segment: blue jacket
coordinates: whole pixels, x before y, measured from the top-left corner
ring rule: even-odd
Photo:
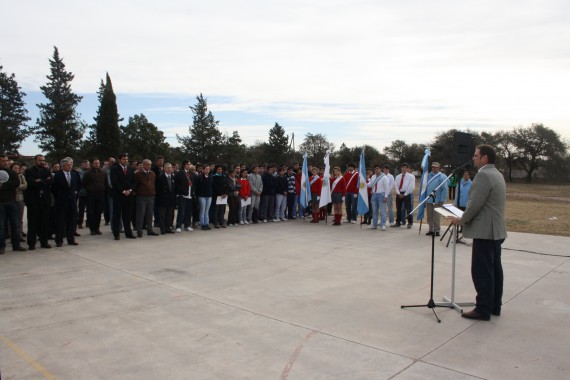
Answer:
[[[470,193],[472,182],[470,178],[467,182],[462,178],[460,182],[459,190],[458,191],[459,198],[458,200],[456,195],[455,205],[459,207],[466,207],[468,201],[469,195],[469,191]]]
[[[436,174],[433,171],[428,174],[428,183],[426,189],[428,197],[427,203],[434,203],[436,204],[445,202],[448,189],[446,176],[440,172]],[[429,196],[442,182],[446,183],[439,188],[436,193],[435,201]]]

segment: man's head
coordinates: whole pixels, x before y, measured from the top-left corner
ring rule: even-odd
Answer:
[[[188,171],[190,168],[191,164],[189,160],[183,160],[182,162],[182,166],[183,170],[184,170]]]
[[[390,165],[386,164],[383,167],[383,171],[386,175],[390,173]]]
[[[9,167],[9,161],[7,155],[3,154],[0,154],[0,168],[3,169],[8,169]]]
[[[483,144],[476,147],[475,153],[473,157],[473,163],[476,168],[479,169],[488,164],[495,164],[496,160],[496,153],[493,147],[489,145]]]
[[[164,157],[159,155],[159,156],[156,157],[156,164],[158,167],[162,167],[164,164]]]
[[[382,172],[381,166],[380,168],[380,165],[374,165],[374,172],[377,176],[378,175]]]
[[[46,168],[46,166],[47,166],[45,157],[42,155],[39,154],[34,157],[35,166],[36,165],[39,167]]]
[[[240,175],[242,178],[246,178],[248,174],[248,172],[246,168],[242,169],[241,168]]]
[[[83,160],[81,163],[81,168],[85,170],[88,170],[90,166],[90,162],[87,160]]]
[[[152,163],[151,162],[149,159],[144,159],[142,162],[143,170],[147,172],[150,171]]]
[[[347,170],[350,172],[354,170],[355,168],[355,164],[353,163],[348,163],[347,166]]]
[[[433,162],[431,166],[432,172],[437,173],[439,173],[440,169],[440,164],[437,162]]]
[[[463,178],[465,182],[466,181],[470,179],[470,175],[469,171],[466,170],[463,174]]]
[[[60,171],[60,163],[58,162],[53,162],[51,166],[51,171],[54,173]]]
[[[95,169],[99,169],[100,167],[100,160],[96,158],[94,158],[91,163],[91,167]]]
[[[119,161],[122,166],[127,166],[128,164],[128,154],[124,153],[123,153],[119,155]]]
[[[407,173],[409,169],[409,165],[406,163],[402,163],[400,167],[401,173],[405,174],[406,173]]]
[[[333,174],[336,178],[337,177],[341,174],[340,168],[338,167],[334,167],[333,170]]]
[[[313,167],[312,166],[311,171],[313,175],[317,175],[318,171],[317,167]]]
[[[60,165],[63,171],[68,172],[70,172],[73,166],[73,159],[69,157],[66,157],[60,161]]]
[[[168,163],[167,163],[165,164],[164,165],[164,172],[169,175],[172,173],[172,164]]]

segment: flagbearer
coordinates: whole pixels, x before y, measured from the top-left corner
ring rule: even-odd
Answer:
[[[333,225],[337,226],[341,225],[342,211],[343,199],[346,195],[346,182],[343,176],[339,167],[333,167],[333,175],[334,181],[331,182],[331,195],[334,212],[334,221]]]
[[[430,231],[425,234],[429,236],[434,235],[439,236],[440,234],[440,225],[441,215],[433,210],[436,207],[441,207],[445,201],[448,190],[447,185],[447,179],[445,175],[440,172],[440,164],[437,162],[432,162],[432,169],[428,177],[428,181],[426,189],[428,199],[426,203],[427,211],[427,217]],[[436,190],[435,199],[429,195],[435,190]]]
[[[323,187],[327,186],[331,186],[330,185],[325,179],[325,168],[323,167],[319,167],[319,177],[321,178],[322,184]],[[321,205],[319,201],[320,206],[321,206],[319,210],[319,216],[320,220],[326,220],[327,208],[328,204],[324,205]],[[322,194],[322,189],[321,191],[321,196]],[[329,171],[329,175],[330,177],[330,173]]]
[[[310,223],[318,223],[320,218],[320,214],[319,201],[321,192],[322,184],[322,179],[319,177],[317,168],[312,166],[312,175],[309,181],[311,193],[312,222]]]
[[[347,165],[348,169],[345,173],[344,176],[346,183],[347,193],[345,198],[346,208],[346,223],[351,223],[355,224],[356,222],[357,211],[358,187],[359,176],[358,171],[355,171],[355,167],[354,163],[350,163]]]

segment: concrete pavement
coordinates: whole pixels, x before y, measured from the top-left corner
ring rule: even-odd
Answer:
[[[425,304],[429,299],[430,271],[430,238],[418,233],[418,223],[412,229],[390,228],[385,232],[345,224],[338,226],[289,221],[137,239],[114,241],[108,229],[103,236],[83,236],[77,239],[80,245],[21,253],[8,252],[0,258],[0,367],[3,379],[414,379],[566,379],[570,377],[570,238],[516,233],[510,233],[504,245],[505,290],[502,316],[483,322],[465,320],[454,309],[435,309],[442,322],[437,323],[430,308],[401,309],[400,305]],[[451,248],[436,239],[434,301],[451,294]],[[456,301],[473,301],[475,295],[470,276],[470,247],[457,244]]]

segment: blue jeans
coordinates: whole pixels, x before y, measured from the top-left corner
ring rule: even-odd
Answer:
[[[357,211],[357,197],[354,196],[358,194],[353,193],[349,193],[347,192],[345,197],[346,217],[348,221],[356,221]]]
[[[390,224],[394,223],[393,201],[393,196],[391,192],[387,197],[387,201],[383,207],[381,204],[381,208],[384,208],[390,223]]]
[[[378,223],[378,211],[380,208],[381,218],[381,226],[384,226],[386,223],[386,210],[383,204],[384,202],[384,193],[373,193],[371,197],[371,205],[373,216],[372,223],[372,227],[377,227]]]
[[[203,226],[207,226],[209,223],[209,212],[212,200],[212,198],[210,197],[199,197],[198,200],[199,200],[200,210],[200,224]]]
[[[285,195],[281,194],[276,194],[275,199],[275,210],[274,214],[276,219],[285,219],[285,212],[287,199]]]
[[[5,241],[6,221],[10,222],[10,236],[13,249],[20,247],[20,236],[21,232],[19,228],[18,217],[18,207],[15,201],[10,203],[0,203],[0,248],[5,248]]]

